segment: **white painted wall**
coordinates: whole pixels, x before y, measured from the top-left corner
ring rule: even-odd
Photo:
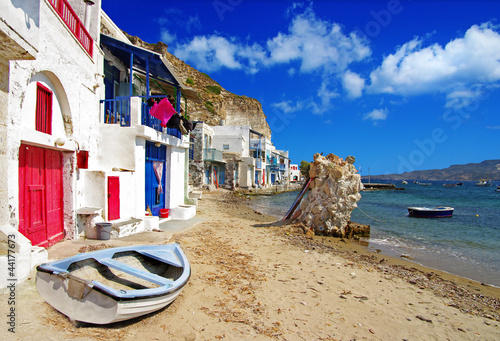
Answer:
[[[184,191],[185,169],[185,157],[186,149],[172,146],[167,146],[167,157],[166,174],[167,178],[166,185],[167,189],[166,194],[166,204],[167,208],[174,208],[184,204]]]
[[[8,51],[10,57],[20,58],[24,59],[27,57],[21,57],[22,50],[28,53],[30,59],[36,56],[39,44],[40,18],[40,3],[44,2],[43,0],[23,1],[2,0],[0,3],[0,30],[4,32],[17,46],[9,45],[9,49],[15,48],[17,51]],[[8,42],[2,41],[3,44],[8,44]]]

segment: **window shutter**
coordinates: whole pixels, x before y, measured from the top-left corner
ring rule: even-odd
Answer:
[[[37,83],[36,104],[36,130],[47,134],[51,134],[52,122],[52,91],[46,87],[39,83]]]

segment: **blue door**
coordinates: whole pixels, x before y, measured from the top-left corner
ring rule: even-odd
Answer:
[[[255,183],[257,186],[260,182],[259,181],[259,176],[258,171],[255,171]]]
[[[274,184],[275,182],[276,175],[273,173],[271,175],[271,183]]]
[[[205,183],[209,185],[210,183],[210,178],[211,180],[210,173],[210,168],[208,165],[207,168],[205,170]]]
[[[149,207],[154,216],[159,216],[159,210],[165,208],[166,176],[166,146],[157,147],[152,143],[146,140],[145,186],[145,211]],[[161,190],[160,188],[157,176],[155,172],[155,167],[161,166]]]
[[[219,167],[219,171],[218,176],[219,185],[225,184],[225,166],[223,165]]]

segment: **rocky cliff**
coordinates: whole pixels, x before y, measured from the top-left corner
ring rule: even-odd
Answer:
[[[162,54],[171,65],[181,81],[187,86],[197,91],[200,97],[201,102],[188,101],[188,114],[191,120],[196,120],[203,121],[210,125],[218,125],[222,119],[226,125],[236,125],[251,126],[253,130],[260,132],[269,139],[271,139],[271,131],[259,101],[255,99],[234,94],[226,90],[208,75],[197,70],[176,57],[167,51],[168,46],[161,42],[154,44],[150,44],[141,40],[140,38],[126,34],[134,45]]]

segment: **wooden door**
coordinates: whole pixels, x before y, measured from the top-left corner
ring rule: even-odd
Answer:
[[[57,151],[31,146],[21,145],[19,156],[19,231],[31,241],[33,245],[45,247],[51,246],[64,237],[63,210],[62,162],[62,153]]]
[[[118,176],[109,176],[108,179],[108,220],[115,220],[120,218],[120,184]]]

